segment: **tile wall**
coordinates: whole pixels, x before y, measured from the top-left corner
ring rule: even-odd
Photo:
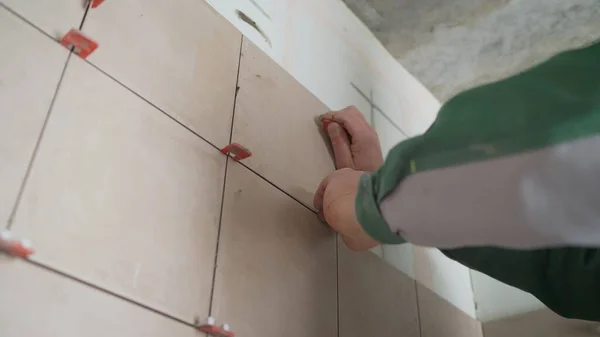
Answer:
[[[87,13],[79,0],[56,0],[53,5],[32,1],[0,1],[0,42],[12,48],[0,55],[0,163],[0,221],[16,235],[31,239],[37,252],[29,261],[0,257],[0,304],[0,331],[2,336],[164,336],[198,336],[193,325],[211,315],[243,336],[351,336],[375,332],[381,336],[396,336],[398,329],[416,337],[420,331],[415,280],[370,253],[352,253],[336,245],[336,236],[315,217],[311,196],[321,178],[333,169],[333,162],[312,118],[329,108],[255,45],[246,39],[211,7],[197,0],[151,0],[109,1]],[[71,28],[78,27],[100,42],[100,48],[86,60],[68,52],[54,40]],[[238,163],[223,156],[218,148],[234,140],[251,148],[255,156]],[[403,132],[382,122],[386,117],[376,115],[372,120],[381,134],[404,138]],[[412,269],[403,259],[395,264]],[[353,282],[339,283],[342,274]]]

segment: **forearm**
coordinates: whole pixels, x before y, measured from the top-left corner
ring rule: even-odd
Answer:
[[[549,148],[491,160],[429,171],[408,176],[377,204],[378,211],[394,239],[399,237],[416,244],[445,248],[479,245],[490,245],[525,248],[572,245],[600,245],[600,189],[593,183],[600,175],[600,137],[592,137]],[[363,216],[363,223],[372,222]]]
[[[376,173],[363,177],[357,199],[357,217],[367,232],[376,239],[388,243],[399,243],[405,240],[428,246],[449,247],[492,245],[529,248],[570,244],[575,245],[600,244],[600,193],[594,184],[600,172],[600,83],[600,44],[583,49],[564,53],[532,69],[506,80],[471,90],[457,96],[443,106],[436,121],[425,134],[402,142],[393,149],[382,168]]]

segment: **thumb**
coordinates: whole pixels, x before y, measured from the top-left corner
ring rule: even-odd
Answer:
[[[351,151],[350,142],[347,133],[338,123],[332,122],[327,126],[327,132],[331,141],[335,159],[336,169],[349,168],[353,168],[353,160]]]

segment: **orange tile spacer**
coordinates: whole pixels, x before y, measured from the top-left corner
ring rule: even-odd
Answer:
[[[34,252],[29,241],[24,239],[15,239],[9,231],[0,231],[0,251],[3,251],[10,255],[17,257],[26,258],[33,254]]]
[[[235,334],[229,330],[228,324],[224,324],[220,327],[215,325],[215,321],[213,317],[208,317],[207,323],[196,326],[198,330],[206,333],[211,336],[218,337],[235,337]]]
[[[61,44],[66,47],[69,48],[73,47],[75,52],[83,59],[87,58],[90,54],[96,50],[98,46],[99,46],[97,42],[87,37],[83,33],[76,29],[71,29],[60,41]]]
[[[233,159],[237,161],[250,157],[252,154],[250,150],[237,143],[232,143],[220,150],[223,154],[230,155]]]
[[[96,8],[102,4],[105,0],[88,0],[86,6],[90,4],[91,4],[91,8]]]

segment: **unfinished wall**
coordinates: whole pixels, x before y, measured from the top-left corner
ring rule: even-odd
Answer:
[[[463,90],[474,86],[503,78],[536,64],[560,51],[581,46],[600,38],[600,2],[593,0],[456,0],[449,1],[439,0],[415,0],[344,0],[348,5],[369,27],[393,56],[442,101]]]

